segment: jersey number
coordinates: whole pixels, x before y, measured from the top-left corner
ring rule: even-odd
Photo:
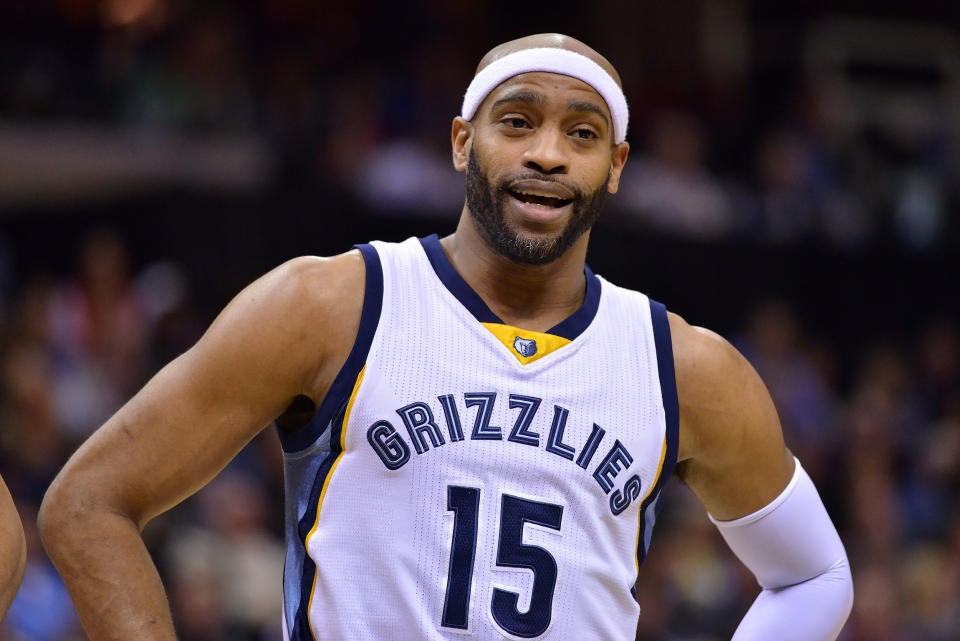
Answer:
[[[509,495],[502,495],[499,535],[496,566],[529,569],[534,575],[529,610],[521,613],[518,607],[519,594],[494,587],[490,611],[497,624],[505,631],[518,637],[529,638],[541,635],[549,627],[552,615],[552,602],[557,576],[557,565],[552,555],[541,547],[523,544],[522,539],[524,525],[530,523],[560,531],[563,506],[522,499]],[[477,542],[480,492],[479,488],[448,486],[448,510],[455,514],[447,585],[441,625],[448,628],[467,629],[469,601]]]

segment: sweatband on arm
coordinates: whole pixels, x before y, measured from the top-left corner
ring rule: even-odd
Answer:
[[[461,117],[470,121],[487,95],[507,79],[523,73],[536,72],[556,73],[576,78],[593,87],[606,103],[612,117],[615,143],[619,144],[625,140],[629,114],[625,96],[616,81],[598,64],[585,56],[565,49],[543,47],[520,50],[499,58],[482,69],[472,80],[466,92],[462,105]]]
[[[781,641],[833,641],[839,633],[852,607],[852,579],[846,554],[837,532],[811,479],[795,458],[795,470],[790,482],[780,495],[769,504],[752,514],[732,521],[718,521],[710,517],[733,552],[755,576],[763,590],[737,629],[733,641],[756,641],[774,639]]]

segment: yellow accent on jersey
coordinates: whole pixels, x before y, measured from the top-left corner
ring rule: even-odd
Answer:
[[[309,555],[309,541],[317,528],[324,499],[331,479],[345,451],[345,437],[352,410],[364,376],[365,365],[358,376],[345,410],[340,432],[340,451],[330,468],[321,490],[314,524],[305,539],[305,553]],[[316,588],[317,577],[319,572],[315,570],[307,612],[307,619],[309,624],[309,618],[312,611],[312,604]],[[308,625],[312,639],[313,637],[312,628]]]
[[[535,361],[553,352],[570,343],[569,339],[552,334],[530,331],[499,323],[482,323],[500,342],[504,344],[520,363],[525,365]],[[522,339],[532,340],[536,341],[536,353],[530,356],[524,356],[516,350],[514,343],[518,337]]]
[[[663,470],[663,466],[667,449],[667,440],[665,435],[657,472],[654,477],[654,480],[643,497],[640,502],[640,509],[638,513],[638,521],[637,540],[635,549],[639,551],[640,535],[642,528],[640,521],[644,516],[643,503],[649,496],[651,491],[655,488],[659,481]],[[639,556],[635,555],[635,560],[637,571],[639,577]]]

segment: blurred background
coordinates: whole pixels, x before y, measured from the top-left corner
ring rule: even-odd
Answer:
[[[960,3],[928,1],[597,0],[577,4],[434,0],[412,5],[371,1],[259,0],[190,3],[183,0],[40,0],[0,3],[0,471],[16,499],[28,535],[29,563],[22,589],[0,630],[3,641],[79,641],[83,637],[62,584],[38,544],[34,517],[43,492],[69,454],[158,368],[191,345],[222,306],[249,281],[291,256],[340,254],[355,242],[452,232],[463,202],[463,177],[449,165],[449,126],[478,59],[494,44],[529,33],[558,30],[587,41],[618,66],[631,107],[630,155],[619,195],[611,199],[593,237],[589,260],[594,272],[650,294],[692,322],[722,332],[744,352],[763,376],[778,406],[788,443],[814,478],[845,541],[854,572],[856,601],[843,641],[955,641],[960,638],[960,269]],[[281,450],[271,427],[202,492],[150,524],[144,534],[162,572],[182,641],[279,640],[282,506]],[[752,578],[732,557],[688,490],[674,481],[638,586],[641,641],[709,641],[728,639],[758,590]]]

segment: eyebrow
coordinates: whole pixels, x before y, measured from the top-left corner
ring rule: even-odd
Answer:
[[[546,101],[544,97],[540,94],[529,90],[518,90],[499,99],[492,105],[491,109],[495,109],[504,104],[516,102],[521,102],[527,104],[541,106],[545,105]]]
[[[567,111],[588,112],[593,113],[601,117],[609,128],[609,119],[601,108],[593,102],[585,101],[572,101],[567,104]]]
[[[546,99],[539,93],[528,90],[519,90],[508,94],[493,103],[490,110],[494,110],[505,104],[519,102],[531,105],[542,106],[546,105]],[[589,101],[572,101],[567,103],[566,107],[568,111],[583,112],[587,112],[596,114],[604,120],[605,124],[609,127],[609,120],[603,109],[594,103]]]

